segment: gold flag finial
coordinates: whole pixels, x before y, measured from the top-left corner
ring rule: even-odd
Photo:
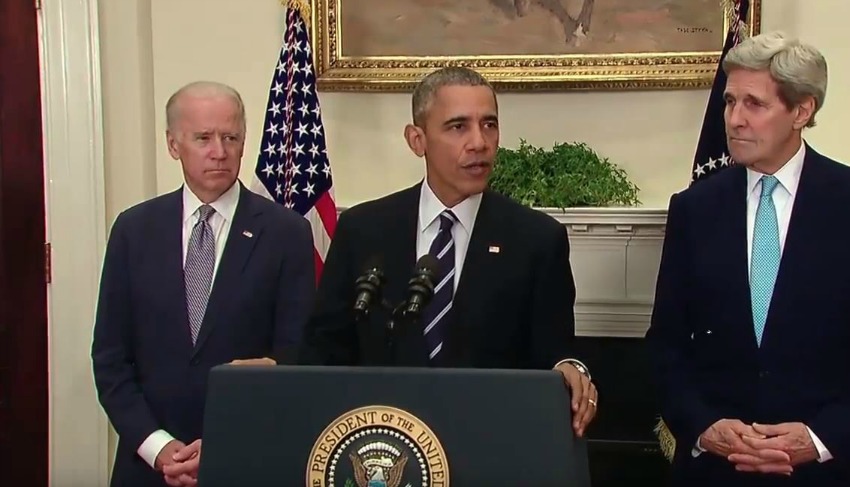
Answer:
[[[292,9],[297,11],[300,14],[308,29],[310,28],[311,18],[311,11],[310,4],[309,0],[280,0],[281,4],[288,9]]]

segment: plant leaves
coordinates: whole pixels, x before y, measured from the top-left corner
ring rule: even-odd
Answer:
[[[584,143],[560,143],[547,150],[529,144],[522,138],[517,149],[499,148],[493,173],[489,182],[490,188],[528,206],[561,208],[580,207],[633,206],[640,204],[638,197],[639,188],[629,180],[627,173],[606,158],[602,158]]]

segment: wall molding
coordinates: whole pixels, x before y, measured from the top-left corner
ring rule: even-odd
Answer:
[[[92,374],[90,354],[91,336],[106,233],[102,114],[97,0],[51,0],[42,4],[39,14],[42,84],[47,235],[52,247],[52,282],[48,289],[50,420],[50,483],[55,486],[72,485],[107,486],[109,464],[108,423],[97,400]]]

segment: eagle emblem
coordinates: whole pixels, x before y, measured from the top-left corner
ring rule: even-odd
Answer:
[[[384,442],[373,442],[365,445],[356,452],[352,452],[348,455],[352,463],[355,481],[358,487],[399,487],[402,481],[405,466],[408,460],[408,456],[402,454],[396,447]]]

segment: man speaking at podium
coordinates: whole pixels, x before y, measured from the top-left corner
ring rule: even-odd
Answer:
[[[415,155],[425,158],[426,178],[422,183],[374,201],[363,203],[342,213],[325,264],[314,313],[306,328],[301,364],[457,367],[560,370],[571,390],[575,432],[580,437],[596,412],[597,391],[585,366],[570,355],[574,334],[575,289],[569,262],[569,246],[566,228],[550,217],[486,189],[499,143],[499,122],[495,91],[479,73],[465,68],[449,67],[432,72],[419,83],[412,96],[413,123],[405,126],[405,139]],[[389,311],[400,303],[399,314]]]

